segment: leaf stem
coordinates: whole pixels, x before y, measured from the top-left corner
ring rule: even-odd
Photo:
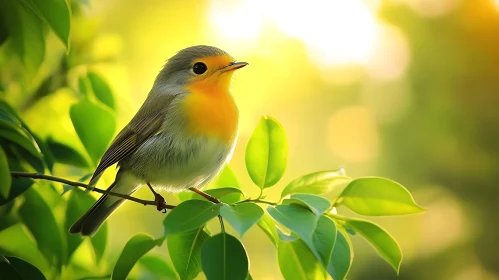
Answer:
[[[71,181],[66,179],[54,176],[44,174],[28,172],[21,172],[11,171],[10,173],[12,177],[17,178],[23,178],[40,179],[52,181],[61,183],[72,186],[78,188],[87,188],[87,184],[80,182]],[[138,203],[145,205],[150,205],[157,206],[158,210],[168,209],[172,209],[176,206],[163,203],[162,205],[158,205],[156,201],[145,200],[133,197],[132,196],[114,192],[97,188],[94,188],[90,190],[96,192],[103,194],[106,194],[118,197]]]
[[[260,199],[256,198],[258,199],[249,199],[251,198],[247,199],[242,201],[240,201],[235,204],[238,204],[248,202],[258,203],[262,203],[270,205],[275,205],[279,204],[277,202],[273,202]]]

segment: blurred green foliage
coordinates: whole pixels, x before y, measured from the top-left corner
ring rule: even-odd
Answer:
[[[407,66],[397,78],[387,80],[353,67],[322,67],[309,61],[300,43],[266,29],[263,40],[250,45],[253,55],[244,54],[245,48],[233,44],[236,40],[220,40],[204,30],[211,1],[150,1],[145,5],[139,1],[94,1],[90,4],[73,1],[53,1],[54,8],[42,1],[0,0],[0,109],[0,249],[10,263],[0,262],[1,272],[16,268],[37,275],[38,269],[48,278],[70,279],[89,276],[110,276],[118,259],[134,259],[120,255],[128,240],[139,231],[148,232],[155,241],[163,236],[162,216],[139,205],[126,205],[90,240],[65,234],[70,224],[96,200],[93,196],[69,186],[40,181],[7,177],[2,158],[6,159],[9,170],[40,172],[85,181],[117,129],[125,124],[140,105],[154,76],[165,59],[181,47],[206,42],[225,48],[251,63],[249,71],[235,78],[235,94],[242,113],[240,139],[232,165],[235,171],[229,169],[207,188],[213,195],[230,204],[257,195],[261,188],[249,187],[256,174],[245,174],[244,144],[249,140],[259,115],[270,113],[282,122],[288,135],[287,173],[277,159],[274,177],[290,183],[267,188],[265,201],[279,201],[282,205],[267,209],[257,224],[268,237],[269,241],[254,227],[244,231],[257,215],[244,207],[239,211],[224,206],[228,233],[241,238],[251,263],[251,273],[255,279],[297,275],[301,266],[307,275],[314,275],[323,268],[336,279],[349,274],[349,279],[495,279],[498,272],[496,239],[499,228],[494,224],[498,193],[494,186],[498,172],[498,64],[499,14],[492,0],[448,0],[442,1],[390,0],[378,1],[376,19],[396,28],[401,34],[410,58]],[[326,196],[328,203],[342,203],[358,213],[368,215],[370,209],[381,210],[379,200],[360,205],[356,197],[337,199],[351,178],[335,170],[299,175],[344,164],[351,174],[380,174],[409,185],[416,198],[431,210],[427,214],[391,220],[372,218],[393,233],[406,253],[399,277],[378,261],[358,238],[365,237],[392,267],[398,268],[400,259],[388,233],[360,219],[346,207],[337,208],[340,213],[353,218],[326,220],[320,215],[314,233],[299,227],[294,229],[306,238],[296,239],[276,229],[274,219],[281,219],[285,229],[287,220],[273,210],[293,212],[297,206],[308,209],[304,215],[312,219],[323,210],[320,197]],[[200,256],[194,263],[181,258],[181,242],[172,250],[168,241],[175,238],[198,244],[199,257],[203,241],[220,230],[209,222],[207,226],[169,237],[163,246],[155,247],[134,265],[122,268],[133,278],[156,279],[198,274],[202,267]],[[81,107],[88,108],[107,119],[107,123],[91,122],[104,132],[102,137],[88,139],[89,117]],[[386,68],[396,64],[399,53],[395,50],[379,56]],[[327,232],[336,232],[336,238],[320,239],[322,228]],[[304,191],[314,194],[318,205],[301,196]],[[353,253],[350,238],[356,246],[356,262],[349,273]],[[181,201],[202,197],[188,193],[180,193]],[[292,252],[311,257],[288,260]],[[392,197],[404,197],[388,191],[378,193]],[[206,237],[194,242],[193,232]],[[328,255],[342,256],[328,262]],[[271,245],[280,245],[277,255]],[[309,248],[320,248],[315,255]],[[259,145],[254,151],[265,152]],[[393,185],[388,179],[381,184]]]

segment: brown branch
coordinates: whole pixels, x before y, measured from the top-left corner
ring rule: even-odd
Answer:
[[[40,179],[52,181],[61,183],[75,187],[87,188],[87,184],[79,182],[72,181],[58,177],[37,173],[23,172],[19,172],[11,171],[10,173],[12,177],[19,178],[23,178]],[[106,194],[118,197],[145,205],[152,205],[157,207],[159,211],[165,209],[172,209],[176,206],[167,204],[163,201],[159,206],[157,201],[153,201],[140,199],[127,195],[114,192],[97,188],[94,188],[90,190],[96,192],[103,194]]]

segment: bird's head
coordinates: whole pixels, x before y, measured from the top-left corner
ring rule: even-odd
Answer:
[[[236,62],[233,57],[224,51],[216,47],[200,45],[187,48],[180,51],[175,55],[169,59],[158,76],[155,83],[157,85],[172,85],[181,86],[190,91],[199,91],[211,93],[225,92],[229,90],[231,78],[234,70],[241,68],[249,64],[245,62]]]

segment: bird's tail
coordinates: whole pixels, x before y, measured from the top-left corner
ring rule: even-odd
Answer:
[[[79,233],[84,236],[93,236],[95,233],[103,223],[125,200],[117,197],[104,194],[100,198],[90,209],[73,224],[69,230],[69,234],[74,234]],[[130,195],[139,187],[133,180],[127,180],[126,176],[121,176],[119,172],[116,179],[107,190],[118,193]]]

